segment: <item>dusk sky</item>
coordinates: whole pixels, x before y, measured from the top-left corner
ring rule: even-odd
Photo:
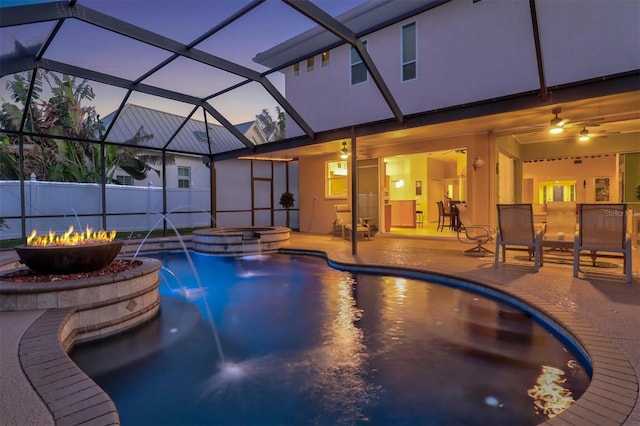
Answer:
[[[64,24],[45,54],[45,58],[134,80],[171,55],[168,51],[131,40],[75,19],[68,19]],[[250,3],[250,0],[183,0],[179,1],[153,0],[79,0],[78,4],[91,8],[182,43],[189,43]],[[256,55],[317,25],[279,0],[267,0],[249,13],[195,47],[261,73],[268,70],[251,59]],[[198,97],[205,97],[243,81],[242,77],[221,71],[181,57],[143,82]],[[211,101],[212,105],[235,124],[252,120],[264,107],[274,112],[277,102],[258,84],[251,84]],[[0,34],[0,55],[14,50],[14,39],[26,46],[42,43],[52,30],[54,22],[45,22],[25,26],[4,28]],[[94,83],[93,87],[96,93],[96,106],[100,115],[104,116],[116,109],[125,93],[124,90]],[[154,99],[146,95],[134,95],[128,102],[183,115],[189,114],[191,106]],[[365,0],[315,0],[312,2],[334,17],[365,2]],[[281,74],[277,73],[268,78],[284,94],[284,81]],[[1,7],[44,2],[34,1],[0,0]],[[0,92],[2,99],[7,98],[4,86],[5,76]],[[202,114],[198,114],[197,119],[202,119]]]

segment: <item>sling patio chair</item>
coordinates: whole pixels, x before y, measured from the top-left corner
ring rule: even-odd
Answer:
[[[337,226],[341,227],[341,233],[342,239],[349,239],[352,231],[352,223],[351,208],[349,204],[339,204],[335,206],[336,218],[334,224]],[[366,239],[370,239],[370,230],[368,224],[362,223],[359,219],[356,228],[357,236],[361,236]]]
[[[495,228],[490,225],[474,225],[469,218],[466,205],[464,204],[457,204],[459,225],[457,229],[457,235],[458,241],[468,244],[475,244],[476,246],[463,252],[465,255],[476,256],[483,256],[494,253],[492,251],[484,247],[484,244],[491,243],[494,239],[496,232]]]
[[[574,276],[578,277],[581,251],[588,251],[592,261],[592,266],[596,266],[597,252],[620,253],[623,258],[624,273],[628,283],[632,282],[632,244],[631,235],[626,231],[627,219],[627,204],[579,204],[579,227],[574,240]]]
[[[538,272],[539,267],[543,265],[543,259],[542,244],[543,234],[542,230],[535,231],[533,217],[533,210],[531,204],[498,204],[498,231],[496,241],[494,268],[498,268],[500,253],[502,251],[502,261],[506,262],[506,251],[517,248],[526,247],[529,255],[529,260],[534,256],[534,272]]]

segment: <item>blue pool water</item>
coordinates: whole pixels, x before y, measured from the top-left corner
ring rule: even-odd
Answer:
[[[184,253],[155,254],[171,273],[163,272],[161,312],[155,319],[121,336],[77,346],[70,355],[115,401],[123,425],[487,425],[533,425],[543,422],[554,409],[548,402],[568,403],[582,395],[589,383],[589,367],[555,330],[513,305],[461,288],[396,276],[346,272],[330,268],[323,259],[306,256],[273,255],[239,259],[191,253],[201,283],[195,277]],[[224,364],[215,343],[219,337]]]

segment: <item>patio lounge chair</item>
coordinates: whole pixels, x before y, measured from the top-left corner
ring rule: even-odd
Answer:
[[[574,240],[574,276],[578,277],[580,252],[584,250],[589,251],[593,266],[596,266],[597,252],[621,253],[623,257],[624,271],[628,283],[632,282],[632,252],[631,235],[626,231],[627,215],[627,204],[579,204],[579,228]]]
[[[529,261],[534,256],[534,272],[538,272],[539,267],[543,265],[542,240],[543,234],[542,229],[536,232],[534,228],[532,204],[498,204],[498,232],[496,240],[494,267],[498,269],[500,250],[502,253],[502,261],[506,262],[506,250],[516,247],[526,247],[529,255]]]
[[[351,207],[347,204],[339,204],[335,206],[336,216],[335,225],[341,227],[341,231],[342,239],[349,239],[352,231],[352,224]],[[356,228],[357,236],[361,236],[366,239],[370,239],[370,230],[367,224],[358,221]]]
[[[484,244],[490,243],[494,240],[493,235],[495,235],[496,231],[494,227],[490,225],[474,225],[469,218],[466,206],[465,204],[457,204],[459,225],[457,229],[457,237],[460,242],[470,244],[475,244],[476,246],[463,252],[467,255],[476,256],[482,256],[493,253],[492,251],[484,247]]]

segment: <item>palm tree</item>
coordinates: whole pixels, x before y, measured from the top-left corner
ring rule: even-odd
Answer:
[[[98,142],[79,142],[74,139],[95,140],[104,132],[104,125],[99,119],[94,106],[84,106],[82,102],[91,102],[96,95],[86,79],[78,83],[74,77],[38,70],[34,83],[31,99],[25,111],[26,116],[25,127],[30,132],[49,136],[24,136],[24,169],[27,176],[34,173],[44,180],[97,183],[102,181],[101,154],[102,145]],[[107,183],[120,183],[113,177],[120,168],[137,180],[145,179],[149,170],[160,172],[149,165],[160,163],[160,157],[147,154],[136,148],[105,145],[105,171]],[[14,102],[3,102],[0,114],[0,125],[6,130],[17,130],[22,118],[22,105],[26,105],[29,81],[27,75],[17,74],[6,84]],[[15,179],[19,178],[18,145],[15,137],[4,135],[0,141],[0,178]],[[126,143],[134,146],[153,137],[141,128]],[[43,84],[47,84],[52,96],[46,101],[42,100]],[[173,163],[173,156],[168,156],[169,161]]]
[[[256,116],[256,120],[264,133],[268,141],[282,140],[285,136],[286,119],[285,112],[278,106],[275,107],[277,117],[277,121],[274,121],[267,109],[263,109],[261,113]]]

